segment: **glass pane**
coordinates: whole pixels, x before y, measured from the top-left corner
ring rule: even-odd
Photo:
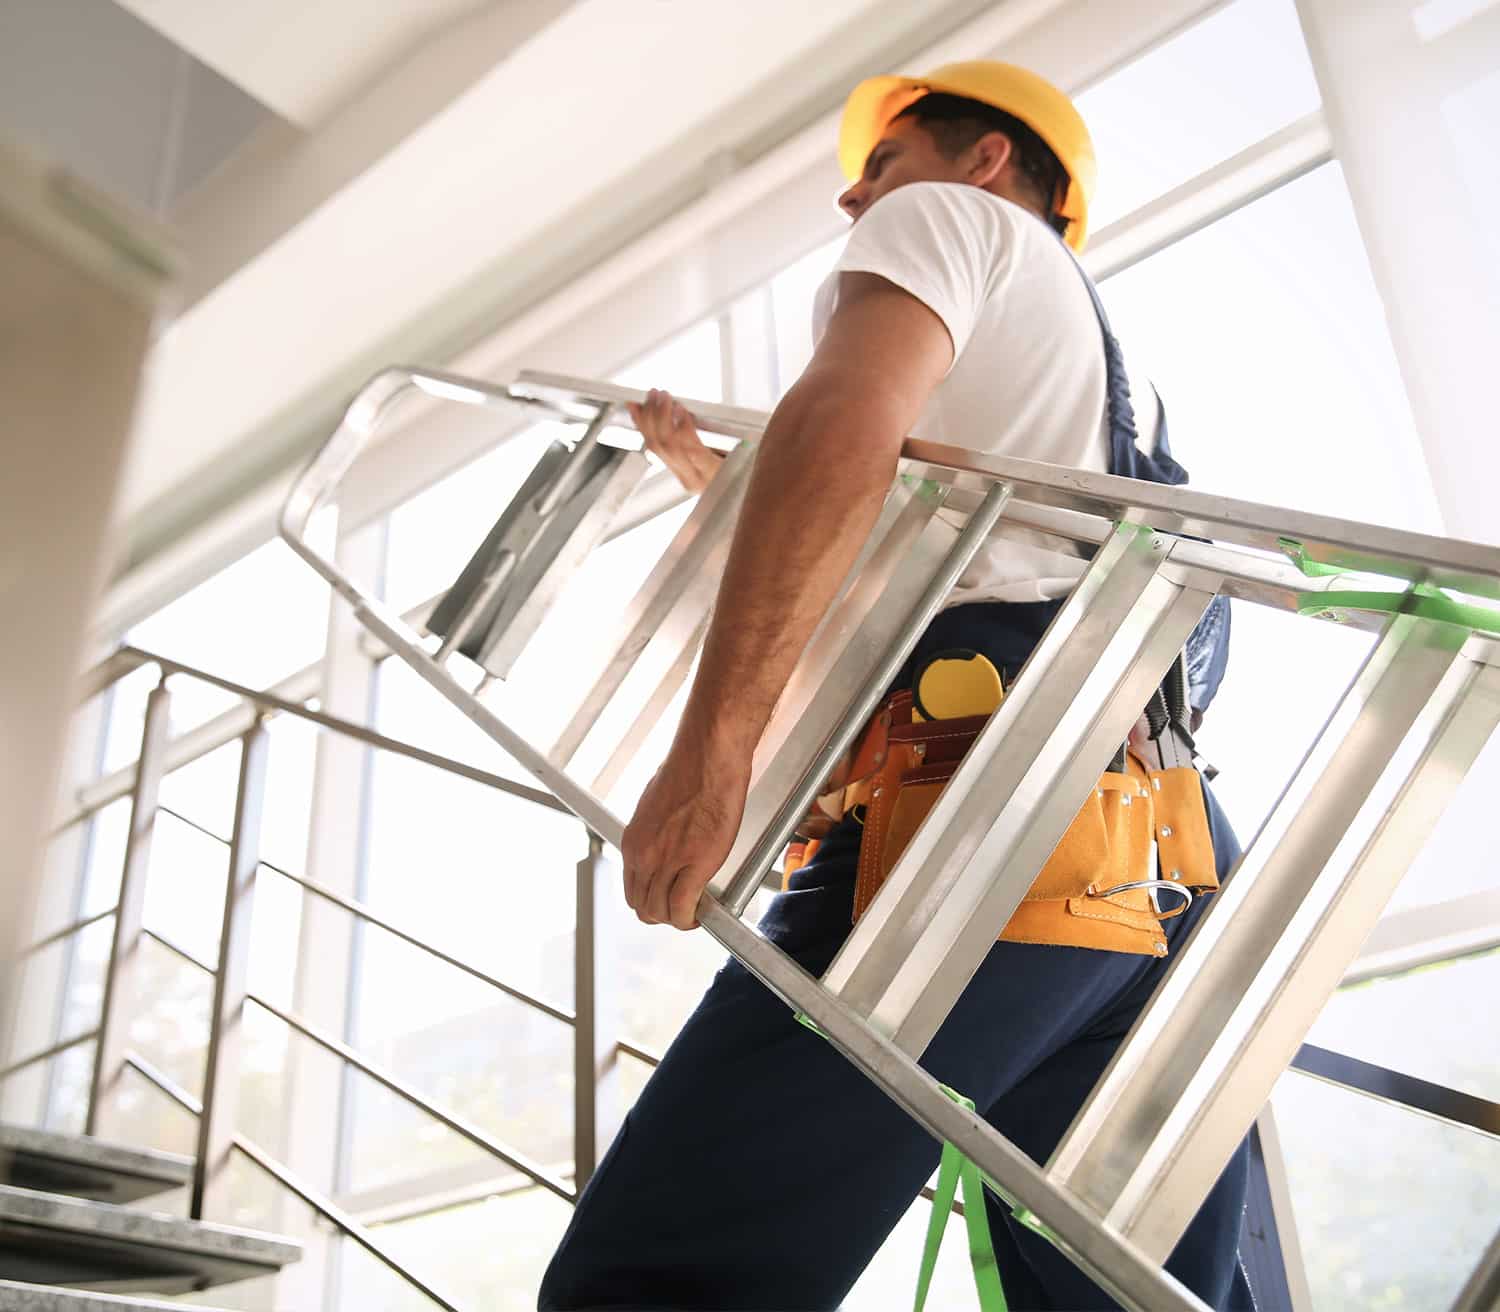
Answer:
[[[47,949],[44,956],[54,961],[71,953],[71,960],[67,965],[67,990],[63,1001],[59,1040],[96,1028],[99,1022],[103,1001],[104,978],[114,933],[114,919],[110,918],[96,923],[81,931],[68,943],[61,943]]]
[[[624,386],[642,389],[663,388],[679,396],[708,401],[722,401],[722,370],[720,325],[716,318],[703,321],[644,356],[613,376],[612,381]]]
[[[378,752],[373,760],[368,868],[364,898],[373,911],[454,955],[561,1006],[568,1006],[572,991],[572,941],[577,863],[586,850],[584,832],[577,819],[415,761]],[[391,1005],[416,1024],[423,1017],[397,997]],[[412,694],[436,702],[436,693],[422,684]]]
[[[1456,793],[1392,898],[1390,910],[1440,902],[1470,894],[1500,888],[1500,865],[1490,859],[1475,859],[1476,853],[1493,851],[1495,797],[1500,796],[1500,734],[1493,735],[1457,788]]]
[[[1130,363],[1157,385],[1170,418],[1172,445],[1201,490],[1418,531],[1439,532],[1441,520],[1340,166],[1332,163],[1298,180],[1105,282],[1102,293]]]
[[[1440,531],[1437,508],[1340,170],[1328,165],[1106,282],[1102,292],[1129,358],[1160,388],[1170,420],[1172,444],[1200,490],[1422,531]],[[1254,832],[1356,670],[1371,642],[1365,635],[1237,603],[1229,675],[1203,729],[1204,753],[1224,771],[1215,786],[1244,840]]]
[[[810,361],[814,347],[812,319],[816,292],[835,264],[847,239],[842,236],[817,248],[786,269],[772,280],[771,289],[777,351],[777,374],[778,390],[783,392],[795,382]]]
[[[1448,1308],[1500,1223],[1500,1141],[1423,1117],[1291,1072],[1278,1081],[1273,1098],[1296,1222],[1316,1312],[1366,1312],[1373,1308],[1425,1310]]]
[[[80,915],[86,916],[107,910],[115,905],[118,900],[130,815],[130,799],[126,797],[117,800],[95,813],[86,862],[85,880]]]
[[[48,1062],[49,1097],[43,1128],[59,1133],[82,1134],[85,1126],[96,1047],[95,1042],[77,1045]]]
[[[1475,1042],[1475,1037],[1500,1035],[1500,953],[1415,970],[1401,976],[1341,990],[1331,997],[1308,1036],[1308,1042],[1500,1103],[1500,1051],[1493,1042]]]
[[[1500,207],[1500,160],[1495,143],[1494,126],[1500,119],[1500,66],[1496,71],[1452,95],[1443,103],[1443,117],[1468,193],[1465,197],[1474,220],[1473,228],[1485,244],[1476,251],[1481,259],[1488,258],[1488,268],[1477,271],[1478,276],[1487,278],[1494,293],[1500,296],[1500,232],[1493,220]],[[1500,49],[1492,50],[1492,57],[1500,64]]]
[[[196,1151],[197,1121],[193,1115],[170,1099],[133,1069],[127,1068],[121,1080],[112,1116],[110,1138],[132,1146],[189,1155]],[[185,1194],[174,1191],[170,1197],[177,1202],[176,1210],[182,1215],[186,1213]],[[196,1095],[201,1087],[201,1074],[191,1091]]]
[[[543,1164],[562,1170],[572,1160],[573,1040],[570,1027],[461,973],[376,929],[366,938],[355,986],[360,1001],[355,1046],[370,1060],[443,1108]],[[483,1151],[359,1075],[348,1187],[358,1192],[439,1167],[475,1161]]]
[[[129,1019],[127,1028],[129,1047],[193,1097],[202,1097],[212,1005],[213,980],[149,939],[144,942],[140,954],[140,1007]],[[181,1114],[181,1110],[142,1080],[145,1092],[142,1113],[154,1123],[169,1113]],[[136,1139],[126,1135],[127,1143]]]
[[[278,538],[264,544],[142,621],[128,635],[132,643],[251,687],[265,688],[318,658],[325,642],[329,589],[322,579]],[[150,672],[141,672],[117,686],[109,748],[111,766],[135,758],[146,696],[155,680]],[[205,720],[236,704],[232,694],[180,677],[172,682],[174,733]]]
[[[549,441],[576,437],[576,427],[559,423],[542,423],[524,431],[410,498],[391,512],[383,596],[396,610],[403,611],[447,591],[534,466]]]
[[[908,1304],[914,1294],[933,1203],[920,1197],[908,1209],[841,1305],[845,1312],[882,1312]],[[929,1292],[928,1307],[949,1309],[970,1308],[977,1305],[964,1219],[954,1212],[949,1218]]]
[[[1100,187],[1090,224],[1094,232],[1315,110],[1321,102],[1292,0],[1237,0],[1085,91],[1076,101],[1094,139],[1099,160]]]
[[[572,1215],[569,1205],[544,1190],[535,1188],[504,1194],[430,1215],[375,1227],[374,1235],[400,1262],[458,1306],[494,1312],[529,1312],[536,1307],[536,1293],[547,1265]],[[341,1312],[378,1308],[391,1312],[427,1312],[433,1304],[368,1254],[345,1241]]]

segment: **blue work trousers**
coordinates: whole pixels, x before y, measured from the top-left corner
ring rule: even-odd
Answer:
[[[743,1309],[764,1312],[836,1308],[937,1167],[941,1147],[828,1043],[796,1021],[790,1009],[732,959],[725,964],[668,1051],[585,1190],[544,1279],[539,1312],[567,1309]],[[1045,1162],[1163,975],[1166,958],[1002,941],[995,944],[920,1062],[936,1078],[972,1098],[990,1123],[1038,1162]],[[774,901],[761,926],[767,937],[814,975],[823,974],[850,930],[860,827],[847,819]],[[1215,1309],[1253,1307],[1237,1257],[1249,1157],[1242,1143],[1166,1266]],[[1117,1305],[1044,1240],[1017,1224],[993,1197],[988,1204],[1003,1283],[1010,1308],[1079,1312]],[[1210,794],[1209,812],[1221,880],[1240,853],[1234,834]],[[1175,954],[1211,900],[1201,898],[1187,913],[1165,922],[1170,955]],[[1003,664],[1006,644],[974,643]],[[911,1299],[911,1288],[891,1291],[892,1309]]]

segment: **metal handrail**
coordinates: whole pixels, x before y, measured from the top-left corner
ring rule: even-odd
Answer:
[[[661,1055],[622,1038],[617,1040],[616,1046],[619,1051],[631,1056],[653,1068],[659,1065],[663,1059]]]
[[[376,1066],[340,1041],[324,1034],[292,1013],[273,1004],[253,992],[247,992],[246,998],[316,1044],[328,1051],[406,1101],[422,1110],[477,1147],[522,1173],[566,1201],[576,1202],[576,1192],[541,1166],[498,1143],[483,1131],[437,1106],[394,1076]]]
[[[172,739],[168,748],[169,772],[186,766],[240,737],[250,727],[255,709],[239,704]],[[602,539],[609,542],[692,497],[669,471],[661,470],[643,480],[634,498],[619,514]],[[60,832],[110,804],[129,795],[135,779],[135,764],[127,764],[77,789],[78,808],[57,826]],[[105,658],[82,677],[79,698],[82,703],[149,662],[139,659],[139,649],[122,648]],[[316,695],[324,662],[320,659],[282,678],[264,692],[299,704]],[[445,594],[441,591],[400,613],[405,624],[421,626]],[[389,649],[380,648],[368,631],[361,631],[360,645],[379,661],[390,655]]]
[[[181,1108],[197,1118],[203,1115],[203,1104],[139,1054],[132,1051],[125,1056],[125,1063]]]
[[[199,822],[162,803],[158,802],[155,808],[158,814],[163,814],[194,830],[202,835],[215,841],[227,848],[232,845],[232,840],[218,833]]]
[[[383,734],[337,716],[318,711],[270,691],[255,689],[139,647],[121,647],[115,655],[136,660],[131,670],[154,663],[165,677],[175,675],[193,679],[232,693],[261,713],[289,715],[393,754],[406,757],[526,800],[547,809],[567,813],[569,809],[545,790],[535,788]],[[90,800],[56,826],[55,834],[79,822],[129,791],[127,780],[119,793]]]
[[[21,950],[18,956],[26,957],[56,943],[64,940],[99,922],[115,915],[118,908],[110,907],[102,911],[73,923],[36,940]]]
[[[100,1031],[96,1028],[87,1032],[59,1042],[47,1048],[0,1069],[0,1079],[5,1079],[31,1066],[59,1055],[73,1048],[97,1039]]]
[[[216,975],[216,969],[156,930],[143,926],[141,931],[144,936],[151,939],[187,964],[210,976]]]
[[[1463,1127],[1494,1137],[1500,1137],[1500,1103],[1444,1085],[1312,1044],[1303,1044],[1289,1067],[1310,1077],[1446,1123]]]
[[[258,864],[315,895],[509,996],[563,1023],[576,1024],[576,1014],[552,1004],[508,983],[401,928],[362,905],[308,878],[294,874],[273,862],[261,858]],[[143,932],[191,964],[210,974],[215,973],[213,968],[151,929],[145,928]],[[227,847],[231,846],[231,840],[159,803],[157,809]]]
[[[460,1312],[458,1307],[409,1270],[375,1240],[368,1230],[326,1198],[302,1182],[283,1165],[244,1136],[235,1134],[230,1145],[252,1161],[284,1188],[297,1196],[306,1204],[395,1273],[448,1312]]]
[[[358,918],[377,927],[453,967],[527,1005],[557,1020],[570,1025],[576,1023],[576,1013],[551,1004],[499,979],[478,967],[458,958],[402,929],[355,901],[345,897],[309,879],[292,874],[263,859],[260,864],[318,897],[349,912]]]

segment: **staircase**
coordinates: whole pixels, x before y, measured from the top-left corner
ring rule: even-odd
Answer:
[[[302,1255],[297,1243],[264,1233],[187,1219],[131,1205],[192,1182],[192,1159],[172,1154],[129,1148],[88,1137],[0,1125],[0,1312],[103,1312],[107,1309],[160,1309],[170,1305],[117,1295],[186,1293],[276,1272]]]

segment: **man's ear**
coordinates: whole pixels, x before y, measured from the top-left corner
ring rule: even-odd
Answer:
[[[969,154],[968,180],[976,186],[987,187],[1002,174],[1015,155],[1012,140],[1003,132],[996,130],[984,134],[970,147]]]

